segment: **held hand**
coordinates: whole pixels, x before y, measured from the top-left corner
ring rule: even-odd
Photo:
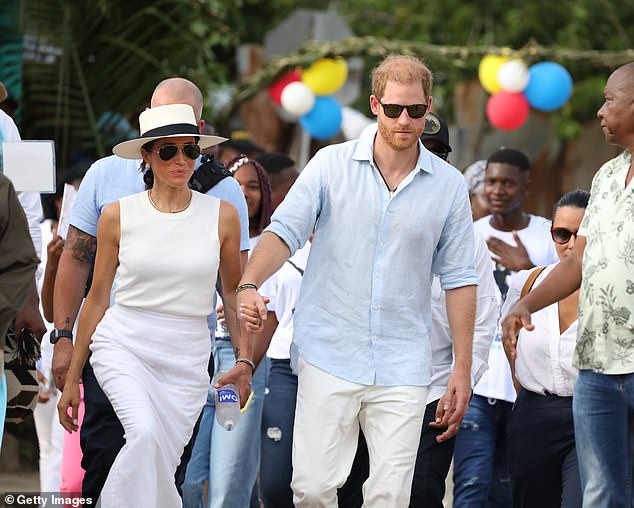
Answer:
[[[529,257],[527,252],[516,231],[512,231],[513,237],[517,245],[516,247],[510,245],[498,238],[493,237],[489,237],[486,242],[490,250],[495,256],[497,261],[502,265],[512,271],[518,271],[531,268],[534,266]]]
[[[505,351],[510,358],[515,359],[517,355],[516,351],[517,339],[517,335],[523,326],[528,331],[534,330],[534,326],[531,321],[531,316],[527,306],[520,300],[511,310],[507,315],[502,322],[502,342]]]
[[[239,389],[240,395],[240,401],[241,409],[245,405],[251,392],[252,370],[248,364],[240,362],[235,364],[231,370],[230,370],[224,375],[218,379],[214,386],[216,389],[227,384],[233,384]]]
[[[245,326],[248,333],[256,333],[261,331],[263,327],[263,322],[261,318],[257,307],[253,305],[241,304],[239,311],[239,319],[241,323]]]
[[[217,308],[217,320],[220,321],[225,319],[224,306],[224,304],[219,304]]]
[[[238,309],[242,309],[245,305],[248,306],[256,307],[259,314],[261,320],[266,320],[267,316],[267,310],[265,300],[258,292],[254,289],[249,288],[239,292],[236,297],[236,304]]]
[[[439,401],[436,413],[436,422],[431,426],[438,427],[448,427],[448,430],[457,432],[460,424],[466,412],[472,392],[471,387],[470,371],[466,369],[454,369],[450,376],[446,393]]]
[[[445,415],[444,406],[445,408],[445,400],[447,395],[445,394],[439,399],[437,407],[436,417],[436,421],[429,423],[430,427],[437,428],[447,428],[444,432],[440,434],[435,438],[438,444],[453,438],[458,432],[460,428],[460,421],[452,425],[442,425],[443,416]]]
[[[54,346],[54,349],[52,363],[52,374],[53,374],[56,387],[60,390],[64,390],[66,377],[70,365],[73,352],[73,342],[67,338],[60,338]]]
[[[80,402],[80,392],[78,383],[68,383],[65,387],[58,404],[58,410],[59,420],[62,426],[70,433],[79,430],[78,417],[78,410]],[[69,416],[69,407],[72,411]]]

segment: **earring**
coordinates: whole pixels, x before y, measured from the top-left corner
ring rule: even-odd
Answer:
[[[143,174],[143,180],[145,184],[147,189],[153,188],[154,178],[153,172],[150,166]]]

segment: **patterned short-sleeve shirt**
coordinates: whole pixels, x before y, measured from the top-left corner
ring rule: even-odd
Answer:
[[[593,370],[607,374],[626,374],[634,372],[634,180],[625,188],[625,180],[631,164],[631,154],[627,151],[604,164],[595,176],[593,181],[590,200],[578,234],[585,236],[587,241],[582,266],[582,281],[579,305],[579,323],[574,365],[580,369]]]

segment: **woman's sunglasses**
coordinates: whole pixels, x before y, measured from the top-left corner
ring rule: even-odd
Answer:
[[[159,148],[158,153],[161,160],[165,161],[169,161],[177,155],[179,148],[181,149],[184,155],[190,159],[195,160],[200,156],[201,150],[200,145],[193,143],[188,143],[181,146],[170,144],[163,145]]]
[[[555,228],[551,228],[551,236],[554,242],[561,244],[566,244],[570,241],[571,237],[576,237],[578,232],[572,232],[566,228],[560,227]]]
[[[426,113],[428,108],[428,104],[414,104],[405,106],[397,104],[383,104],[377,97],[377,100],[383,108],[385,115],[389,118],[397,118],[401,115],[403,110],[406,109],[410,118],[417,119],[422,118]]]

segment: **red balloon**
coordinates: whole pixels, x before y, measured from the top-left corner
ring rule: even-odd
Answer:
[[[294,70],[283,75],[279,78],[271,85],[268,88],[268,92],[272,100],[281,106],[281,95],[283,90],[288,84],[292,82],[301,81],[301,74]]]
[[[501,91],[489,97],[486,108],[487,117],[493,126],[502,130],[515,130],[522,126],[527,119],[529,115],[530,108],[527,100],[523,93],[514,93],[505,91]]]

